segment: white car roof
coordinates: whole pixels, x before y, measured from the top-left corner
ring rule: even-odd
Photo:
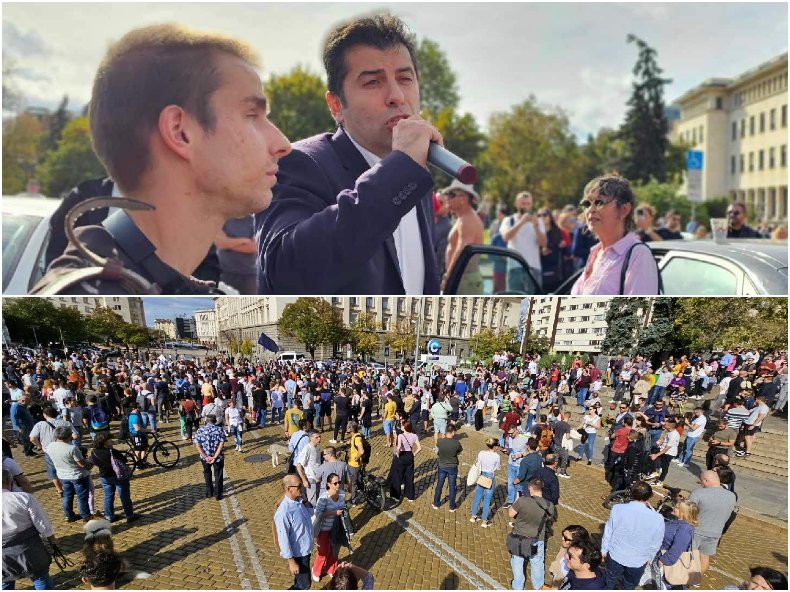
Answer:
[[[59,198],[55,198],[20,196],[2,196],[2,210],[3,214],[16,215],[37,215],[43,217],[48,217],[52,215],[60,205],[63,199]]]

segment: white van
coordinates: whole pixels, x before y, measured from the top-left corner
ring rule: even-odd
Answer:
[[[292,351],[285,351],[280,353],[277,357],[277,362],[281,364],[287,363],[291,363],[304,360],[305,354]]]

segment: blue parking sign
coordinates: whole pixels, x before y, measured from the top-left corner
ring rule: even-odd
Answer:
[[[686,162],[687,166],[687,170],[703,170],[703,152],[699,151],[689,150],[686,155],[687,157]]]

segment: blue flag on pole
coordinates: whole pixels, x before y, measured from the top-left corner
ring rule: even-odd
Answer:
[[[264,334],[266,333],[261,333],[258,340],[258,344],[262,346],[265,349],[275,353],[279,351],[277,344],[269,337]]]

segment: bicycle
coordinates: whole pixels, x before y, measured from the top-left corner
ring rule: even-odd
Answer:
[[[668,493],[664,494],[658,492],[654,492],[659,498],[655,508],[667,521],[673,519],[672,513],[675,503],[685,498],[684,497],[680,488],[667,487]],[[631,496],[630,489],[625,489],[612,492],[603,500],[603,507],[608,510],[618,504],[627,503],[631,501]]]
[[[164,468],[171,468],[175,466],[180,459],[180,451],[175,443],[162,439],[157,432],[145,432],[154,437],[154,443],[148,447],[144,454],[142,459],[138,459],[135,453],[133,440],[130,438],[126,440],[129,450],[125,451],[121,451],[125,458],[125,463],[130,468],[133,473],[137,466],[138,462],[146,462],[149,454],[153,454],[153,458],[156,464]]]
[[[365,469],[365,465],[360,464],[358,493],[361,492],[367,504],[377,511],[383,511],[386,503],[386,493],[383,481]]]

